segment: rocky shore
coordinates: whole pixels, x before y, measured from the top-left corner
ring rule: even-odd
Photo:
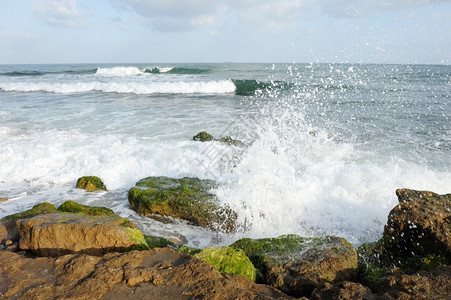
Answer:
[[[0,222],[0,299],[294,299],[451,299],[451,194],[439,195],[432,192],[401,189],[395,191],[400,203],[390,211],[383,235],[379,241],[355,247],[342,238],[333,236],[310,238],[292,235],[261,239],[241,239],[226,247],[196,249],[174,244],[160,237],[144,236],[130,220],[122,218],[106,208],[85,206],[69,200],[57,208],[50,203],[41,203],[27,211],[4,217]],[[129,192],[129,203],[141,215],[182,218],[198,226],[228,232],[234,230],[236,212],[219,205],[217,199],[208,191],[215,182],[189,178],[149,177],[139,181]],[[91,176],[79,179],[80,187],[91,191],[107,189],[98,177]]]

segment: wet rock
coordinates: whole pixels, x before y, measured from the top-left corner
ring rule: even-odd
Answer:
[[[102,190],[107,191],[106,187],[100,178],[96,176],[83,176],[77,180],[76,187],[77,188],[84,189],[89,192],[97,191],[98,190]]]
[[[229,136],[225,136],[217,140],[219,142],[223,144],[239,147],[243,147],[244,145],[242,141],[233,139]]]
[[[87,215],[114,215],[114,212],[112,210],[105,207],[95,207],[83,205],[73,201],[69,200],[70,201],[66,201],[61,205],[59,206],[57,210],[63,212],[75,213],[79,213]]]
[[[1,198],[0,196],[0,202],[4,202],[8,200],[8,198]]]
[[[390,275],[384,277],[379,280],[375,289],[380,298],[376,299],[404,299],[408,300],[425,299],[450,299],[451,291],[451,266],[440,266],[429,272],[423,271],[410,275],[403,274],[402,272],[394,272]]]
[[[17,220],[16,223],[20,238],[19,245],[20,250],[28,250],[37,255],[44,256],[58,256],[70,253],[84,253],[96,255],[101,255],[109,252],[118,251],[123,251],[133,249],[148,249],[148,245],[145,241],[141,231],[122,225],[127,225],[131,222],[116,215],[90,216],[79,214],[57,213],[49,213],[42,215],[38,215],[31,218]]]
[[[219,299],[290,299],[290,297],[268,286],[256,284],[238,275],[219,273],[214,267],[203,261],[188,255],[183,255],[169,249],[158,249],[145,251],[133,251],[125,253],[111,253],[103,256],[77,255],[67,255],[57,258],[44,257],[30,258],[9,252],[0,251],[0,274],[2,274],[2,283],[0,287],[0,295],[6,299]]]
[[[196,257],[206,261],[215,267],[219,272],[231,274],[236,274],[241,275],[255,282],[256,276],[256,270],[254,266],[242,249],[238,249],[230,247],[215,247],[213,248],[205,248],[193,255]]]
[[[204,142],[209,141],[213,141],[214,139],[212,135],[204,131],[203,131],[201,132],[200,132],[193,137],[193,140],[196,141]]]
[[[226,206],[221,206],[216,196],[209,192],[215,185],[215,181],[187,177],[179,179],[164,177],[147,177],[137,182],[135,187],[131,188],[128,194],[128,198],[131,208],[138,212],[139,214],[147,216],[158,215],[183,219],[189,221],[193,224],[199,226],[228,232],[233,231],[237,215],[236,213]]]
[[[388,217],[388,221],[385,227],[382,240],[383,248],[380,256],[382,261],[387,261],[402,268],[405,272],[410,273],[420,270],[429,270],[441,264],[451,264],[451,194],[441,195],[427,191],[418,191],[406,189],[398,189],[396,192],[399,202],[397,206],[392,209]]]
[[[345,281],[338,284],[334,286],[329,283],[325,283],[322,287],[315,289],[310,298],[310,300],[328,300],[332,299],[351,300],[353,299],[358,300],[373,300],[374,296],[372,292],[369,288],[357,283]]]
[[[327,282],[334,283],[349,280],[354,280],[358,271],[356,249],[343,238],[330,236],[318,238],[303,238],[296,235],[285,235],[277,238],[255,239],[241,239],[230,246],[242,249],[261,273],[263,282],[275,287],[288,294],[296,297],[305,296],[309,297],[313,290]]]

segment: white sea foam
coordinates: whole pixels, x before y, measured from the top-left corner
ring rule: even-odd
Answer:
[[[142,74],[144,73],[142,70],[137,67],[114,67],[110,68],[98,68],[96,72],[96,74],[105,76],[126,76]]]
[[[161,81],[139,82],[120,82],[114,81],[106,82],[100,81],[78,82],[65,83],[51,82],[0,82],[0,89],[4,91],[31,92],[40,91],[65,94],[72,93],[77,93],[93,91],[98,91],[112,93],[154,94],[218,94],[233,93],[236,88],[234,84],[231,80],[219,80],[217,81]]]

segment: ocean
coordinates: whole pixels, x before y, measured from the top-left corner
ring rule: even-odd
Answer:
[[[44,201],[58,205],[69,199],[88,205],[105,206],[135,222],[144,233],[179,240],[195,247],[226,245],[242,237],[261,238],[293,233],[303,236],[337,235],[345,238],[355,245],[380,239],[390,210],[397,204],[396,188],[407,188],[445,193],[451,193],[451,66],[443,65],[315,64],[252,64],[232,63],[210,64],[148,64],[0,65],[0,197],[9,199],[0,203],[0,217],[24,210]],[[238,227],[235,233],[215,232],[190,225],[183,221],[164,222],[140,216],[128,207],[127,192],[138,180],[147,176],[192,177],[215,179],[220,185],[211,192],[238,213]],[[95,174],[104,181],[109,191],[90,193],[74,187],[78,177]],[[207,131],[216,138],[230,136],[243,142],[245,147],[227,146],[214,141],[201,143],[191,140],[199,131]]]

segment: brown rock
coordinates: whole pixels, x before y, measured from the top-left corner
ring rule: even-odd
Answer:
[[[57,258],[42,257],[36,258],[27,258],[10,252],[0,251],[0,272],[2,279],[0,286],[0,297],[7,299],[219,299],[291,299],[290,297],[268,286],[256,284],[239,275],[221,274],[214,267],[203,261],[188,255],[183,255],[169,249],[158,249],[146,251],[133,251],[125,253],[111,253],[100,257],[81,254],[67,255]]]
[[[85,253],[95,255],[100,255],[114,251],[123,251],[134,247],[149,249],[142,234],[139,230],[121,226],[124,219],[115,215],[93,216],[88,216],[80,214],[52,213],[43,215],[39,215],[28,219],[19,219],[16,223],[20,238],[19,246],[20,250],[30,250],[34,253],[41,256],[55,256],[64,255],[70,253]]]
[[[323,287],[315,289],[311,296],[310,300],[326,300],[333,299],[348,300],[352,299],[367,300],[375,299],[370,289],[358,283],[350,282],[346,281],[333,286],[329,283],[325,283]]]
[[[398,197],[399,203],[390,213],[387,224],[384,229],[384,236],[383,241],[385,249],[384,254],[385,258],[389,258],[393,257],[392,262],[400,261],[408,264],[412,271],[425,267],[424,262],[436,260],[436,264],[441,263],[451,263],[451,195],[441,195],[427,191],[418,191],[406,189],[398,189],[396,193]]]
[[[404,299],[408,300],[421,299],[451,299],[451,266],[440,266],[429,272],[422,271],[412,275],[406,275],[401,272],[395,273],[384,277],[379,280],[377,284],[376,291],[382,297],[378,299]]]

